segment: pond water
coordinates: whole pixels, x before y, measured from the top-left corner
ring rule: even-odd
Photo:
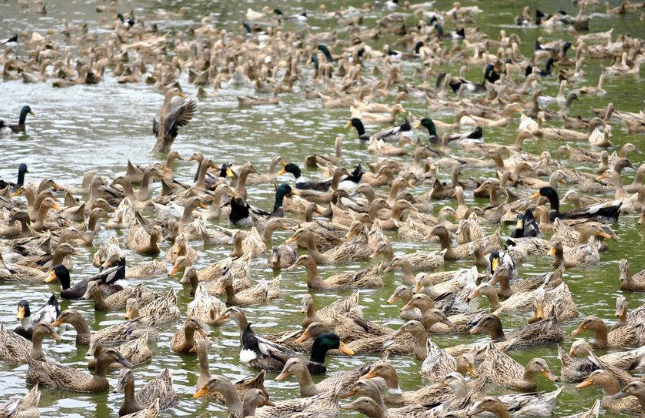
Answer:
[[[154,142],[150,122],[164,100],[161,93],[146,83],[119,85],[109,71],[100,85],[57,89],[48,84],[23,84],[20,80],[0,83],[0,118],[14,122],[22,105],[30,105],[37,116],[28,119],[28,134],[0,138],[0,177],[14,180],[19,161],[29,165],[28,182],[50,177],[63,184],[79,186],[84,171],[93,170],[110,180],[124,170],[127,159],[144,166],[159,159],[149,152]],[[265,172],[272,157],[279,154],[286,161],[301,162],[306,154],[332,152],[336,135],[347,135],[342,147],[348,166],[377,161],[344,125],[348,118],[349,111],[322,109],[319,100],[305,100],[303,89],[296,84],[296,93],[280,95],[280,105],[239,109],[236,96],[255,93],[250,88],[223,87],[217,96],[198,100],[197,114],[188,127],[182,129],[174,147],[184,158],[199,150],[219,163],[251,161],[259,171]],[[572,341],[570,334],[584,315],[593,314],[613,323],[615,299],[618,294],[618,259],[628,258],[633,273],[645,268],[642,246],[645,242],[645,228],[637,225],[635,216],[627,215],[614,225],[621,242],[611,242],[599,265],[568,269],[565,277],[582,317],[564,324],[567,349]],[[119,12],[131,10],[172,34],[194,27],[206,13],[215,12],[217,27],[240,33],[239,24],[248,8],[259,10],[268,3],[259,0],[233,1],[141,1],[118,1]],[[183,320],[162,326],[159,341],[151,345],[155,360],[135,370],[137,388],[165,368],[171,368],[180,404],[162,416],[228,416],[222,406],[193,398],[198,369],[195,357],[171,354],[168,342]],[[21,30],[58,33],[62,28],[61,19],[65,18],[71,26],[88,23],[90,32],[105,36],[102,19],[112,20],[112,13],[97,13],[94,0],[48,1],[46,16],[20,8],[15,0],[0,2],[0,33],[3,38]],[[268,304],[243,309],[259,334],[296,328],[301,321],[300,301],[304,293],[312,293],[319,307],[351,292],[327,293],[308,291],[303,270],[283,272],[283,297]],[[536,38],[576,40],[565,28],[542,29],[513,27],[514,17],[525,5],[533,6],[535,2],[520,0],[511,2],[476,2],[485,12],[474,17],[482,31],[496,39],[501,29],[520,35],[522,52],[529,56]],[[40,405],[43,416],[100,417],[117,416],[123,394],[77,394],[43,388]],[[573,105],[573,115],[591,116],[590,108],[602,107],[612,100],[618,110],[637,111],[642,107],[643,80],[636,76],[608,78],[605,97],[583,99]],[[239,361],[238,330],[233,324],[212,328],[211,371],[234,379],[255,373]],[[59,286],[0,283],[0,323],[14,328],[16,304],[24,298],[35,307],[42,305],[51,292],[59,293]],[[401,272],[384,274],[385,287],[361,292],[361,303],[366,317],[395,328],[404,322],[397,317],[400,306],[387,305],[385,301],[401,281]],[[360,6],[363,0],[338,2],[284,0],[277,5],[287,14],[309,10],[308,24],[315,32],[333,29],[336,22],[315,12],[322,2],[330,12],[347,5]],[[85,348],[75,348],[72,328],[61,329],[63,343],[44,342],[44,351],[58,361],[81,368],[86,364]],[[599,388],[578,390],[566,383],[554,416],[564,416],[588,408],[603,394]],[[645,35],[638,11],[619,17],[592,20],[592,31],[604,31],[614,27],[614,37],[626,32],[638,38]],[[25,368],[0,363],[0,402],[15,394],[26,393]],[[122,320],[123,313],[96,313],[90,301],[62,301],[62,308],[73,307],[83,312],[94,331]],[[395,357],[390,359],[397,369],[404,391],[421,386],[420,363],[408,357]],[[93,252],[114,231],[100,231],[93,247],[80,249],[81,255],[73,257],[75,279],[96,272],[90,264]],[[560,372],[556,346],[511,351],[510,355],[522,363],[536,356],[543,357],[556,375]],[[298,386],[293,378],[279,383],[268,373],[266,385],[274,401],[298,396]],[[187,290],[174,278],[160,277],[144,283],[157,290],[176,289],[183,314],[190,299]],[[515,142],[518,117],[507,128],[485,129],[486,141],[508,144]],[[201,253],[198,268],[222,259],[230,252],[230,247],[205,247],[199,241],[193,244]],[[267,210],[273,205],[273,185],[249,188],[249,202]],[[551,271],[551,258],[531,258],[520,266],[521,277]],[[330,371],[345,370],[379,357],[362,356],[329,358]],[[614,143],[617,147],[629,141],[644,149],[643,136],[628,134],[622,125],[614,124]],[[437,245],[401,241],[395,234],[389,234],[396,252],[437,249]],[[452,335],[431,337],[442,347],[489,338],[485,336]],[[588,59],[582,84],[595,85],[605,61]],[[264,255],[252,262],[253,280],[273,277]],[[180,19],[162,21],[153,13],[158,9],[176,11],[188,5],[187,15]],[[576,14],[570,1],[542,1],[539,6],[546,11],[564,10]],[[176,178],[190,181],[195,169],[194,163],[179,161],[175,167]],[[526,151],[554,150],[561,144],[542,140],[525,142]],[[403,101],[404,107],[419,117],[428,113],[425,100]],[[319,267],[323,277],[345,270],[362,268],[367,262],[347,265]],[[502,319],[506,328],[516,328],[527,320],[523,316],[505,315]],[[545,94],[555,94],[559,82],[553,77],[540,81]],[[364,26],[369,29],[387,11],[366,12]],[[625,294],[631,308],[642,305],[645,295]],[[197,91],[183,73],[179,81],[189,97]],[[419,63],[415,60],[403,63],[406,76],[410,76]],[[467,170],[469,176],[494,177],[493,171]],[[539,380],[539,389],[549,391],[562,384]],[[452,1],[438,0],[437,10],[450,10]],[[477,81],[481,76],[479,68],[469,68],[468,77]],[[485,200],[475,199],[467,192],[467,204],[487,205]],[[470,262],[445,264],[448,270],[470,266]],[[284,241],[290,234],[281,231],[274,235],[274,243]],[[375,49],[394,40],[391,36],[374,42]],[[127,252],[130,265],[146,259]],[[563,162],[591,172],[596,166]],[[431,115],[439,120],[452,121],[453,114]],[[643,155],[633,155],[632,162],[637,168],[643,161]],[[635,172],[626,170],[622,179],[629,184]],[[447,201],[435,203],[435,214],[443,205],[455,205]],[[299,30],[297,23],[287,23],[284,30]],[[427,191],[427,184],[412,191],[416,194]],[[112,388],[116,381],[116,374],[109,375]],[[418,130],[417,135],[425,140],[427,134]],[[455,154],[464,153],[459,147],[453,147]],[[126,236],[119,231],[119,238],[123,244]],[[408,25],[416,20],[408,14]],[[311,77],[311,66],[303,71]],[[456,74],[458,67],[446,66]],[[492,394],[505,391],[492,388]]]

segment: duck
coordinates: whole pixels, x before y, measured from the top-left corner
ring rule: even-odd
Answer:
[[[0,179],[0,190],[4,190],[8,187],[11,192],[14,192],[24,186],[25,181],[25,177],[29,172],[28,167],[26,163],[20,163],[18,167],[18,172],[17,179],[15,183],[7,181]]]
[[[0,359],[8,363],[27,364],[29,355],[33,345],[27,339],[8,329],[2,324],[0,324]]]
[[[148,233],[143,226],[137,225],[133,225],[131,228],[126,240],[127,245],[136,253],[142,255],[147,255],[152,256],[157,255],[162,251],[158,245],[158,242],[163,240],[163,235],[161,227],[158,225],[154,225]]]
[[[303,255],[298,258],[294,264],[286,269],[289,271],[294,270],[299,267],[305,267],[307,270],[307,287],[311,289],[324,290],[341,289],[374,288],[383,286],[383,282],[379,274],[383,269],[383,263],[355,272],[351,271],[340,273],[326,279],[319,278],[316,260],[311,255]]]
[[[427,251],[418,251],[411,253],[398,256],[394,256],[391,244],[388,242],[382,242],[374,251],[369,258],[374,259],[382,254],[388,263],[386,267],[386,271],[390,271],[395,268],[400,268],[406,271],[408,266],[412,272],[435,270],[444,266],[444,250],[431,252]]]
[[[319,252],[313,233],[309,230],[300,227],[290,238],[284,242],[288,245],[296,242],[307,249],[308,254],[314,259],[317,264],[324,265],[349,262],[368,261],[372,251],[366,243],[361,242],[357,239],[352,239],[352,241],[344,243],[323,253]],[[362,226],[358,225],[362,230]]]
[[[356,129],[358,137],[359,140],[364,141],[369,141],[371,137],[371,135],[367,134],[365,130],[364,126],[361,120],[358,118],[353,117],[349,120],[345,126],[345,130],[346,129],[353,127]]]
[[[468,331],[472,334],[476,334],[483,331],[489,331],[492,341],[496,342],[514,340],[513,347],[525,347],[537,345],[562,342],[564,338],[564,334],[557,321],[557,317],[551,316],[547,318],[524,326],[508,333],[504,332],[500,319],[496,316],[492,314],[487,314],[482,316],[474,326]]]
[[[416,391],[409,391],[403,392],[399,386],[399,378],[395,368],[386,360],[380,360],[376,362],[362,378],[367,380],[377,378],[384,379],[387,387],[387,392],[383,397],[384,402],[391,405],[400,406],[415,404],[423,404],[427,405],[444,401],[452,397],[450,392],[446,387],[432,385],[424,387]]]
[[[645,291],[645,269],[635,274],[632,274],[630,268],[629,263],[626,259],[622,259],[619,261],[620,281],[620,290],[633,292],[636,291]]]
[[[60,313],[60,309],[58,301],[55,295],[51,295],[45,305],[38,310],[32,315],[28,301],[22,299],[18,304],[16,318],[21,321],[21,325],[14,330],[17,334],[30,340],[33,332],[33,327],[36,323],[43,322],[50,323],[54,322]]]
[[[225,306],[247,306],[265,303],[269,300],[277,298],[281,296],[280,285],[282,278],[281,274],[277,276],[269,282],[265,280],[260,281],[256,285],[240,291],[236,293],[233,283],[233,279],[229,273],[223,279],[220,286],[219,293],[223,293],[226,295]]]
[[[52,362],[30,359],[29,364],[28,381],[33,384],[37,383],[43,386],[75,392],[98,393],[107,392],[109,388],[109,383],[105,376],[108,368],[113,362],[118,362],[125,367],[131,368],[135,367],[130,363],[117,351],[113,349],[108,349],[103,352],[96,365],[95,373],[91,375],[71,367]]]
[[[25,418],[39,418],[40,414],[38,407],[40,396],[39,385],[35,384],[24,397],[14,396],[7,401],[9,402],[0,405],[0,414],[5,417],[10,418],[18,417]]]
[[[208,341],[208,335],[201,324],[196,320],[192,318],[188,318],[181,328],[174,334],[170,344],[171,346],[171,351],[178,354],[196,354],[195,345],[197,339],[203,339]]]
[[[507,418],[511,416],[509,411],[513,411],[513,416],[518,416],[551,415],[555,408],[558,395],[562,392],[563,388],[560,388],[554,391],[546,393],[541,392],[530,394],[518,394],[504,395],[500,397],[486,396],[475,401],[466,411],[466,416],[474,416],[485,412],[489,412],[500,418]]]
[[[123,290],[114,293],[103,299],[100,284],[95,281],[89,281],[86,290],[81,299],[88,300],[93,298],[95,310],[100,311],[110,311],[119,310],[126,308],[128,300],[132,298],[138,300],[140,305],[144,306],[156,299],[160,297],[160,295],[140,284],[136,286],[129,287]]]
[[[413,134],[413,130],[411,125],[407,117],[401,125],[374,133],[370,138],[377,141],[390,142],[398,142],[403,137],[408,138],[412,138]]]
[[[87,286],[90,281],[95,281],[100,283],[101,290],[109,294],[123,289],[122,282],[125,286],[124,275],[124,268],[118,266],[107,269],[88,278],[86,278],[72,286],[69,270],[63,264],[54,266],[50,273],[44,280],[45,283],[50,283],[56,280],[60,282],[62,289],[60,294],[63,299],[81,299],[87,290]]]
[[[645,383],[638,381],[634,381],[625,386],[622,390],[613,396],[614,399],[619,400],[626,397],[631,396],[637,399],[641,407],[640,415],[643,415],[643,405],[645,405]]]
[[[339,383],[341,386],[341,394],[346,392],[363,376],[369,371],[369,365],[363,365],[345,372],[340,375],[333,376],[316,383],[314,383],[310,372],[304,359],[297,357],[293,357],[286,362],[283,369],[275,379],[277,381],[284,381],[290,376],[295,376],[298,380],[300,388],[300,396],[305,397],[315,396],[321,393],[335,390]]]
[[[614,397],[620,393],[620,388],[617,378],[610,373],[604,370],[595,370],[582,382],[575,386],[579,389],[592,386],[599,386],[603,388],[605,394],[601,400],[601,407],[606,410],[612,411],[621,414],[629,414],[636,415],[640,413],[641,409],[639,400],[633,397],[625,397],[621,395],[617,399]]]
[[[28,114],[34,116],[35,114],[30,107],[31,106],[26,105],[21,108],[18,124],[14,125],[10,124],[6,124],[0,120],[0,135],[17,134],[26,133],[26,120]]]
[[[221,314],[226,308],[226,305],[217,298],[210,295],[206,289],[203,283],[199,283],[197,279],[197,274],[194,267],[190,266],[186,270],[182,279],[189,280],[194,291],[190,291],[195,298],[188,304],[187,311],[187,316],[196,319],[201,322],[210,325],[217,324]]]
[[[547,379],[552,382],[559,381],[558,377],[553,374],[549,368],[545,360],[541,358],[532,358],[524,367],[490,342],[487,347],[485,357],[479,368],[479,373],[483,375],[493,383],[519,391],[535,391],[537,388],[536,377],[541,374]]]
[[[138,392],[135,392],[134,372],[130,369],[124,368],[120,372],[115,392],[123,392],[125,396],[124,401],[119,410],[119,416],[122,416],[135,413],[151,407],[156,403],[159,410],[165,410],[172,407],[178,403],[178,397],[174,390],[172,380],[172,375],[170,369],[165,369],[155,378],[146,383]]]
[[[550,220],[553,221],[558,218],[567,219],[571,219],[590,218],[598,220],[605,223],[612,223],[617,221],[620,213],[620,209],[622,205],[622,201],[617,203],[611,202],[603,203],[580,209],[575,209],[562,213],[560,211],[560,202],[557,191],[552,186],[544,186],[531,196],[533,199],[541,197],[546,197],[551,205]]]
[[[570,335],[577,336],[586,331],[591,331],[594,335],[594,341],[591,346],[596,349],[619,348],[633,346],[639,346],[643,344],[644,328],[644,324],[639,324],[627,325],[611,331],[608,330],[606,324],[601,318],[592,315],[585,317],[580,324]]]
[[[194,99],[186,100],[186,95],[178,88],[174,87],[169,89],[165,94],[163,105],[153,120],[152,130],[156,140],[153,151],[159,153],[168,153],[174,141],[178,134],[179,128],[188,125],[194,116],[196,109],[196,102]]]
[[[232,318],[237,324],[240,329],[240,342],[242,346],[240,354],[240,360],[247,363],[253,368],[279,372],[284,368],[284,364],[292,357],[301,357],[301,354],[256,335],[252,329],[243,312],[237,308],[231,306],[222,314],[225,319]],[[312,375],[326,374],[325,358],[328,351],[337,349],[350,356],[355,353],[342,342],[335,333],[325,333],[315,338],[310,358],[306,363],[307,367]]]

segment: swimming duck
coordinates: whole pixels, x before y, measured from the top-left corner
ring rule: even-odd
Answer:
[[[579,209],[574,209],[567,212],[561,213],[559,207],[560,202],[557,191],[553,187],[547,186],[537,191],[532,197],[534,199],[542,196],[547,198],[551,206],[550,218],[551,222],[557,218],[571,219],[588,218],[593,218],[606,223],[611,223],[616,222],[620,213],[620,209],[622,202],[615,203],[609,202],[591,206],[587,208]]]
[[[157,409],[164,410],[170,408],[178,403],[178,398],[173,388],[171,370],[165,369],[155,378],[146,383],[139,391],[135,393],[134,373],[129,369],[125,368],[121,370],[115,391],[125,393],[124,401],[119,411],[119,416],[135,413],[150,407],[159,402]]]
[[[340,289],[374,288],[384,286],[379,274],[383,267],[382,263],[376,266],[367,268],[356,272],[346,272],[334,275],[326,279],[321,279],[318,273],[316,262],[312,256],[308,255],[303,255],[298,258],[294,264],[286,270],[290,271],[300,267],[305,267],[307,270],[307,288],[322,290]]]
[[[557,321],[557,317],[551,316],[547,318],[524,326],[508,333],[504,332],[500,319],[496,316],[492,314],[486,314],[471,328],[470,333],[475,334],[483,331],[487,331],[491,334],[491,339],[496,342],[514,339],[513,347],[525,347],[543,344],[555,343],[563,341],[564,335]]]
[[[371,137],[371,135],[367,134],[365,130],[364,126],[362,122],[359,118],[351,118],[344,127],[347,128],[354,127],[356,130],[358,135],[358,139],[362,140],[363,141],[369,141]]]
[[[0,414],[5,417],[10,418],[39,418],[40,414],[38,407],[40,396],[39,387],[37,383],[24,397],[16,396],[12,396],[7,403],[0,405]]]
[[[524,366],[523,366],[496,347],[494,343],[490,342],[486,350],[485,358],[479,368],[479,373],[486,376],[489,380],[499,385],[522,391],[534,391],[538,388],[535,379],[540,373],[549,380],[553,382],[559,380],[550,370],[545,360],[541,358],[533,358]]]
[[[16,318],[21,321],[21,325],[13,331],[30,341],[34,325],[40,322],[53,323],[60,314],[60,310],[57,298],[53,294],[48,300],[45,305],[38,310],[32,315],[28,301],[24,300],[21,300],[18,305]]]
[[[341,393],[348,391],[355,383],[359,379],[369,371],[369,365],[364,365],[344,372],[340,375],[333,376],[316,383],[313,382],[311,374],[304,359],[297,357],[293,357],[286,362],[283,369],[275,379],[278,381],[282,381],[293,375],[298,379],[300,390],[300,396],[305,397],[313,396],[324,392],[336,390],[337,385],[341,385]]]
[[[120,284],[124,277],[124,269],[120,266],[112,267],[83,280],[77,283],[72,288],[69,270],[63,265],[55,265],[50,273],[44,280],[45,284],[57,280],[62,284],[61,297],[64,299],[81,299],[87,290],[87,286],[90,281],[94,281],[99,282],[101,290],[109,294],[118,291],[123,290],[123,286]]]
[[[372,251],[367,244],[356,239],[342,244],[323,253],[320,253],[313,234],[309,229],[299,228],[290,238],[285,241],[286,245],[296,242],[306,248],[309,255],[314,259],[317,264],[328,265],[344,262],[368,261]]]
[[[27,363],[29,354],[32,348],[32,346],[27,339],[8,329],[2,324],[0,324],[0,359],[9,363],[19,363],[23,364]]]
[[[620,387],[616,378],[610,373],[604,370],[596,370],[589,375],[584,381],[575,386],[578,389],[596,385],[602,387],[605,394],[601,400],[601,408],[621,414],[627,413],[635,415],[640,413],[641,409],[639,400],[633,397],[627,397],[619,396],[618,399],[614,397],[620,393]]]
[[[626,259],[622,259],[619,261],[620,281],[620,290],[625,291],[641,291],[645,290],[645,269],[637,273],[632,275],[628,261]]]
[[[18,174],[17,178],[16,183],[8,182],[0,179],[0,190],[10,187],[10,191],[15,192],[20,188],[24,186],[25,178],[26,174],[29,173],[28,166],[24,163],[20,163],[18,169]]]
[[[280,284],[282,278],[281,274],[277,276],[269,282],[263,279],[255,285],[246,289],[236,292],[233,283],[233,279],[229,273],[223,279],[220,286],[219,293],[226,295],[225,306],[246,306],[260,304],[264,303],[269,300],[281,297]]]
[[[3,135],[12,134],[16,134],[26,132],[26,119],[28,114],[35,115],[35,113],[31,110],[30,106],[23,106],[20,113],[19,121],[17,125],[8,125],[1,121],[0,122],[0,134]]]
[[[91,375],[71,367],[52,362],[30,359],[29,364],[28,381],[31,383],[38,383],[44,386],[59,389],[75,392],[99,393],[108,391],[109,387],[109,383],[105,376],[108,368],[112,363],[117,362],[121,363],[125,367],[131,368],[135,367],[130,363],[119,353],[115,350],[109,349],[103,352],[97,363],[94,375]]]
[[[642,345],[644,329],[644,325],[642,323],[624,326],[609,332],[606,325],[603,320],[595,316],[587,316],[572,333],[571,336],[576,336],[587,330],[591,331],[594,335],[593,347],[597,349],[618,348],[633,346],[638,346]]]
[[[171,341],[171,350],[176,353],[181,354],[195,354],[195,343],[197,339],[203,339],[209,342],[208,335],[201,324],[196,320],[192,318],[188,318],[181,328],[175,333]]]
[[[557,398],[564,388],[560,388],[554,391],[546,393],[542,392],[527,394],[514,394],[498,397],[487,396],[477,400],[466,411],[467,416],[471,416],[478,415],[484,412],[490,412],[501,418],[509,418],[511,410],[514,416],[529,416],[542,414],[546,414],[550,415],[555,408]]]

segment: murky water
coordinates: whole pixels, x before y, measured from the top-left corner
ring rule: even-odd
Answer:
[[[55,89],[48,84],[24,84],[18,81],[0,83],[0,118],[13,122],[22,106],[28,103],[38,115],[28,120],[28,135],[0,138],[0,177],[13,180],[19,161],[30,166],[29,182],[46,177],[77,187],[84,172],[91,169],[110,179],[124,170],[127,159],[145,166],[156,159],[149,151],[152,145],[151,120],[164,98],[153,86],[141,84],[118,85],[109,73],[100,85]],[[376,160],[343,126],[348,116],[347,110],[322,110],[319,101],[305,101],[301,87],[296,93],[280,95],[280,105],[238,109],[236,96],[253,93],[251,89],[223,88],[216,97],[199,100],[197,116],[181,133],[174,146],[184,157],[198,150],[219,163],[252,161],[257,169],[264,172],[274,154],[297,163],[313,152],[330,153],[337,134],[347,134],[343,151],[348,165]],[[615,227],[622,241],[610,243],[611,251],[602,254],[601,265],[567,270],[565,278],[583,315],[594,314],[612,322],[615,297],[619,294],[617,260],[627,257],[634,272],[645,268],[641,247],[645,240],[644,228],[637,228],[634,216],[624,216]],[[150,23],[158,21],[161,29],[173,33],[187,29],[209,12],[214,12],[222,27],[236,32],[247,7],[259,10],[267,3],[258,0],[213,2],[203,1],[133,1],[119,4],[120,12],[132,9]],[[181,403],[163,416],[227,416],[221,406],[192,398],[198,371],[195,358],[170,353],[169,341],[181,321],[165,326],[158,342],[152,345],[155,361],[136,370],[137,388],[164,368],[171,368]],[[95,13],[95,1],[48,1],[46,17],[22,10],[14,0],[0,2],[0,33],[3,38],[21,30],[60,31],[63,16],[71,26],[89,22],[90,32],[106,33],[99,22],[113,15]],[[307,290],[303,271],[283,272],[283,297],[268,305],[243,309],[259,334],[296,328],[301,320],[300,299]],[[44,389],[40,405],[43,416],[96,417],[115,416],[122,401],[122,394],[87,395]],[[513,26],[514,16],[530,1],[477,3],[486,11],[475,18],[483,31],[496,39],[501,29],[520,34],[523,54],[529,56],[536,37],[575,39],[563,29],[519,29]],[[586,98],[574,104],[573,115],[590,116],[589,107],[600,107],[612,100],[619,110],[637,111],[642,106],[643,81],[638,77],[608,78],[605,97]],[[238,330],[232,325],[212,329],[211,371],[233,379],[254,373],[238,362]],[[59,286],[0,284],[0,322],[15,327],[15,307],[19,300],[28,299],[34,307],[42,304],[50,292],[59,292]],[[362,292],[362,304],[367,318],[398,327],[398,308],[384,302],[400,281],[400,272],[385,275],[385,288]],[[589,408],[602,393],[600,389],[577,390],[568,384],[558,402],[557,417]],[[45,351],[58,361],[84,368],[86,349],[73,346],[73,329],[60,330],[65,340],[58,345],[46,340]],[[602,31],[615,27],[614,35],[627,33],[644,38],[645,32],[636,12],[625,16],[592,21],[592,30]],[[16,368],[0,363],[0,401],[26,391],[25,378],[26,366]],[[287,14],[310,10],[309,24],[314,31],[328,30],[335,23],[314,13],[321,1],[284,1],[279,5]],[[95,314],[92,303],[83,301],[62,301],[62,309],[72,306],[85,314],[94,330],[122,320],[123,313]],[[423,384],[419,375],[420,363],[405,357],[392,358],[405,391]],[[544,357],[557,375],[559,368],[556,346],[510,352],[521,363],[535,356]],[[277,382],[269,374],[266,385],[274,400],[298,396],[296,381]],[[190,300],[188,293],[175,279],[160,277],[145,283],[158,290],[173,287],[178,293],[182,313]],[[268,209],[273,205],[273,186],[250,187],[249,198],[253,204]],[[485,130],[488,142],[512,143],[516,133],[517,119],[506,128]],[[200,243],[192,243],[201,252],[200,267],[225,257],[231,248],[205,247]],[[376,356],[331,357],[328,368],[333,371],[352,368]],[[74,258],[76,279],[95,271],[89,262],[96,248],[89,248]],[[549,259],[530,259],[520,267],[521,276],[550,271]],[[175,11],[182,6],[190,6],[187,16],[181,20],[159,21],[152,12],[159,8]],[[620,125],[615,124],[613,142],[618,146],[628,141],[645,148],[643,136],[627,134]],[[274,272],[267,268],[265,255],[252,263],[253,279],[270,278]],[[433,337],[442,347],[480,339],[461,335]],[[539,4],[546,11],[566,10],[576,14],[570,1],[544,1]],[[600,61],[588,59],[585,84],[596,85]],[[396,251],[434,249],[434,245],[407,244],[390,235]],[[190,180],[196,166],[186,161],[177,163],[176,178]],[[554,150],[561,144],[543,141],[525,144],[528,151]],[[403,105],[418,116],[426,114],[427,108],[423,101],[407,101]],[[359,269],[361,264],[319,267],[323,277],[345,269]],[[337,298],[338,293],[313,293],[319,307]],[[508,315],[502,318],[507,329],[520,326],[525,319]],[[553,94],[557,88],[557,78],[542,81],[546,94]],[[626,294],[630,307],[639,306],[645,299],[641,294]],[[365,23],[368,27],[386,12],[367,13]],[[196,91],[183,74],[180,82],[189,96]],[[114,232],[101,231],[94,242],[98,244]],[[554,384],[540,380],[539,390],[553,390]],[[408,77],[418,64],[411,62],[403,64]],[[452,2],[439,0],[436,8],[447,11]],[[493,177],[494,173],[471,170],[469,175]],[[323,1],[331,12],[339,7],[339,2]],[[568,334],[579,323],[578,319],[564,325]],[[479,68],[471,68],[469,78],[480,79]],[[128,253],[130,265],[144,259]],[[276,233],[274,243],[286,239],[287,233]],[[630,182],[634,172],[625,171],[624,182]],[[643,156],[632,157],[635,167],[642,163]],[[446,270],[465,266],[469,263],[453,263]],[[378,41],[376,47],[394,40],[386,37]],[[469,204],[486,205],[467,196]],[[437,119],[452,120],[452,115],[439,115]],[[362,0],[341,3],[360,6]],[[439,202],[436,210],[449,203]],[[425,186],[413,193],[426,192]],[[286,28],[299,29],[294,23]]]

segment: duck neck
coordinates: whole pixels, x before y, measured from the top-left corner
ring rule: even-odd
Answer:
[[[142,201],[148,200],[150,193],[151,193],[150,189],[152,182],[153,177],[153,172],[150,170],[146,170],[143,175],[141,186],[139,190],[139,196]]]
[[[224,396],[224,401],[229,410],[229,412],[234,414],[237,416],[244,416],[243,413],[244,407],[242,402],[233,385],[231,384],[226,386],[219,391]]]
[[[300,393],[302,397],[309,397],[315,395],[321,392],[317,388],[307,367],[305,367],[297,373],[297,378],[299,382],[300,389]]]
[[[22,109],[20,115],[19,120],[19,124],[20,126],[24,126],[26,122],[26,119],[28,112],[26,109]]]
[[[246,185],[248,177],[250,173],[250,170],[246,169],[244,169],[240,172],[235,190],[236,195],[239,196],[244,196],[245,199],[246,197]]]
[[[97,226],[99,221],[102,218],[94,213],[90,213],[90,217],[88,222],[87,231],[92,232],[96,231]]]
[[[230,255],[230,257],[235,258],[241,257],[244,255],[243,244],[243,240],[241,236],[238,236],[234,241],[234,250]]]
[[[612,396],[617,394],[620,390],[619,381],[613,376],[607,378],[600,380],[597,384],[602,387],[604,391],[607,396]]]
[[[144,408],[138,404],[135,394],[134,379],[129,379],[124,385],[123,389],[124,391],[124,402],[122,406],[119,411],[120,415],[124,411],[124,415],[140,411]]]
[[[641,166],[639,167],[637,172],[632,183],[633,186],[639,186],[643,184],[643,181],[645,177],[645,164],[641,164]]]
[[[447,250],[447,254],[451,252],[452,251],[450,238],[447,232],[444,231],[443,233],[437,234],[441,244],[441,249],[443,250]]]
[[[205,178],[209,165],[208,161],[205,157],[200,163],[195,180],[195,182],[194,186],[197,188],[206,188],[205,183]]]
[[[324,281],[320,278],[317,267],[316,262],[312,263],[308,263],[306,266],[307,276],[307,286],[310,288],[315,288],[320,287],[325,285]]]
[[[402,259],[402,263],[399,263],[399,267],[402,271],[404,276],[404,282],[409,283],[413,283],[415,280],[415,276],[413,268],[410,262],[406,259]]]
[[[232,306],[233,305],[237,305],[238,301],[236,295],[235,290],[231,281],[227,280],[225,286],[224,284],[226,295],[226,305]]]
[[[35,360],[42,361],[46,359],[42,350],[42,342],[44,337],[44,333],[35,332],[32,336],[32,349],[30,353],[31,358]]]
[[[102,297],[100,290],[97,287],[97,289],[93,291],[91,295],[95,303],[95,310],[102,311],[109,311],[110,309],[108,305],[107,305]]]
[[[628,283],[632,281],[632,277],[630,267],[628,264],[624,269],[620,269],[620,281],[622,282],[626,282]]]
[[[490,328],[489,329],[490,334],[493,341],[505,341],[506,337],[502,327],[501,321],[498,320],[494,326]],[[496,293],[495,296],[496,298]]]
[[[192,203],[186,206],[185,205],[180,223],[186,224],[191,222],[193,221],[193,217],[192,213],[194,210],[196,206],[196,205]]]
[[[378,205],[370,205],[370,207],[368,213],[369,218],[372,222],[375,220],[380,209]]]
[[[510,418],[510,415],[506,406],[500,402],[500,404],[488,410],[490,412],[499,418]]]
[[[130,198],[133,202],[136,201],[132,184],[129,180],[123,178],[119,183],[122,187],[126,196],[126,197]]]
[[[262,238],[265,244],[271,242],[273,233],[277,230],[280,229],[280,224],[274,221],[269,221],[266,225],[265,229],[263,232]]]
[[[599,349],[607,349],[609,345],[608,342],[608,330],[604,322],[601,324],[599,324],[592,329],[590,329],[594,334],[594,340],[593,347]]]
[[[52,267],[63,263],[64,260],[67,255],[68,254],[64,253],[57,248],[54,253],[52,257],[51,263]]]
[[[323,254],[320,253],[315,242],[313,238],[313,236],[309,237],[305,240],[305,246],[309,255],[313,256],[311,257],[317,262],[315,263],[325,262],[326,260]]]
[[[369,187],[368,187],[362,192],[370,205],[376,198],[376,195],[374,190],[371,186]]]
[[[76,343],[79,345],[88,345],[90,341],[91,332],[87,323],[83,317],[79,317],[78,319],[69,322],[75,329],[77,334],[76,339]]]

